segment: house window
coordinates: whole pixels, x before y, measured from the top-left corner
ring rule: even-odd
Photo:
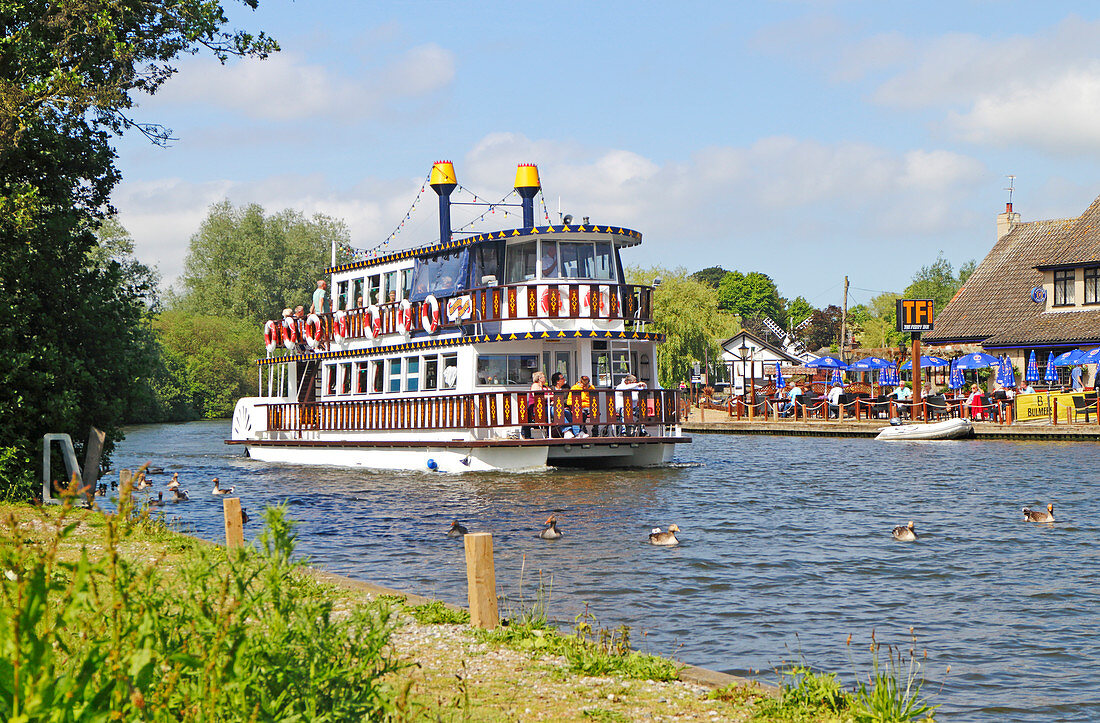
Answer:
[[[1100,267],[1090,267],[1084,269],[1084,304],[1093,304],[1100,303]]]
[[[1070,269],[1066,270],[1058,270],[1054,271],[1054,306],[1069,306],[1075,304],[1074,295],[1074,270]]]

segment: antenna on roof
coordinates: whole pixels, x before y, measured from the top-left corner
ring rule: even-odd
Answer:
[[[1009,192],[1009,196],[1006,208],[1006,212],[1011,213],[1012,211],[1012,202],[1014,187],[1014,179],[1017,177],[1014,175],[1006,175],[1010,182],[1009,186],[1004,188],[1003,190],[1007,190]]]

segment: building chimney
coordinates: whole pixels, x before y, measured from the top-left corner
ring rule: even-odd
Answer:
[[[457,182],[452,162],[448,161],[438,161],[433,164],[430,176],[430,185],[439,196],[440,243],[448,243],[451,239],[450,203],[449,196],[457,186]]]
[[[997,216],[997,241],[999,241],[1007,235],[1020,220],[1020,214],[1013,212],[1013,207],[1012,202],[1007,202],[1005,212]]]
[[[514,187],[522,200],[523,224],[522,229],[534,228],[534,214],[533,199],[540,189],[540,181],[536,164],[519,163],[517,167],[516,177]]]

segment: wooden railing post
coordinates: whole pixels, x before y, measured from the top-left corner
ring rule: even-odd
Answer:
[[[492,534],[484,533],[469,533],[464,536],[464,541],[467,576],[469,609],[471,626],[486,629],[493,629],[499,624],[499,617],[497,603],[493,554]]]
[[[228,549],[234,549],[243,546],[244,542],[243,537],[243,523],[241,511],[240,499],[235,497],[230,498],[223,498],[223,512],[226,540],[226,545]]]

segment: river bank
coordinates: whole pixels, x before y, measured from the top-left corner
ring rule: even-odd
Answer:
[[[570,638],[534,622],[516,620],[499,634],[474,630],[462,622],[465,612],[452,606],[304,567],[297,571],[314,581],[308,593],[317,598],[331,598],[333,618],[352,616],[364,605],[383,605],[393,613],[385,647],[396,663],[384,676],[393,697],[395,719],[471,720],[749,720],[763,703],[772,700],[776,690],[649,656],[640,656],[620,674],[585,675],[577,672]],[[62,514],[60,507],[1,506],[6,584],[10,592],[32,576],[34,565],[57,553],[50,575],[65,576],[68,566],[82,561],[93,572],[115,553],[130,566],[128,575],[157,578],[156,584],[173,590],[187,584],[185,570],[195,555],[217,558],[234,555],[205,541],[171,531],[153,517],[122,531],[98,511],[73,509]],[[599,666],[599,649],[607,638],[592,630],[589,663]],[[135,677],[129,685],[151,705],[153,698]],[[84,614],[100,612],[106,624],[110,611],[84,610]],[[628,655],[621,650],[604,654],[603,658]],[[642,663],[659,674],[645,676]],[[23,587],[7,600],[23,598]],[[64,605],[43,600],[47,609]],[[711,694],[718,685],[725,687],[719,696]]]

